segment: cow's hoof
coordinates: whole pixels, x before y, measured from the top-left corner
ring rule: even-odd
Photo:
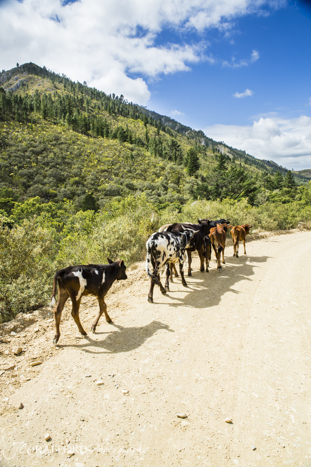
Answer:
[[[206,269],[206,272],[209,273],[209,271],[210,270]]]
[[[96,329],[96,327],[94,326],[91,327],[91,332],[94,333],[95,333]]]
[[[56,345],[58,343],[59,337],[60,336],[55,336],[53,340],[53,344]]]
[[[165,286],[165,293],[168,292],[169,292],[169,286]]]
[[[199,272],[204,272],[204,268],[199,270],[201,271]]]
[[[167,292],[168,291],[170,290],[168,289],[163,289],[161,292],[164,296]]]
[[[219,267],[217,268],[220,273],[222,271],[222,267]]]
[[[149,303],[153,303],[153,298],[149,296],[148,297],[148,301]]]
[[[79,333],[82,335],[85,336],[88,334],[84,331]]]
[[[181,284],[185,287],[189,287],[188,286],[186,282],[184,282]]]

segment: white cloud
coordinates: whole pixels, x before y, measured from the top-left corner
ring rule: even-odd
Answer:
[[[186,114],[183,112],[181,112],[177,110],[174,110],[170,112],[171,115],[176,116],[182,116]]]
[[[127,99],[142,104],[146,104],[150,95],[146,80],[160,75],[189,70],[191,64],[204,60],[214,63],[214,59],[205,55],[206,45],[201,42],[202,37],[198,35],[197,42],[177,44],[165,43],[160,46],[156,44],[160,33],[166,30],[175,31],[179,35],[184,30],[200,33],[210,27],[215,27],[224,33],[229,30],[235,18],[260,11],[261,6],[274,6],[274,0],[194,0],[190,2],[185,0],[82,0],[65,5],[59,0],[24,0],[0,2],[0,34],[1,68],[8,69],[13,67],[18,60],[19,64],[31,61],[54,71],[65,74],[73,80],[87,81],[90,86],[96,86],[108,93],[123,93]],[[257,60],[259,56],[257,51],[253,51],[250,59],[227,66],[244,66]]]
[[[252,63],[256,62],[259,58],[259,54],[258,51],[254,50],[253,49],[251,56],[251,61]]]
[[[215,125],[208,127],[204,130],[206,135],[218,141],[223,141],[230,146],[243,150],[252,155],[260,159],[272,160],[289,169],[293,168],[299,170],[305,168],[311,168],[311,117],[302,116],[295,119],[283,119],[275,117],[260,118],[250,126],[226,125]]]
[[[252,90],[248,89],[247,88],[244,92],[240,93],[237,92],[232,96],[238,98],[242,98],[250,96],[251,96],[255,93]]]
[[[224,60],[222,65],[225,67],[236,68],[247,66],[257,61],[259,59],[259,55],[258,51],[254,50],[253,50],[249,59],[242,59],[238,61],[236,61],[235,57],[232,57],[231,62],[225,61]]]

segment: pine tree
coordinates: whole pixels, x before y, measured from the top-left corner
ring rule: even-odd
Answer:
[[[273,180],[274,188],[275,189],[280,189],[284,186],[283,185],[284,180],[282,175],[279,170],[278,170],[274,176]]]
[[[285,188],[292,189],[296,187],[296,183],[293,175],[291,171],[287,171],[284,181],[284,186]]]
[[[189,175],[192,176],[196,174],[200,167],[199,159],[196,151],[195,148],[190,148],[187,153],[186,159],[187,161],[186,169]]]

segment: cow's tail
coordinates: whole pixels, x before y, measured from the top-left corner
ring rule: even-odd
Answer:
[[[53,292],[50,304],[50,307],[54,307],[56,304],[55,296],[57,292],[58,278],[58,272],[57,272],[54,277],[53,286]]]
[[[147,243],[147,250],[146,267],[146,271],[148,275],[156,284],[160,286],[160,284],[159,279],[154,275],[156,274],[152,274],[149,268],[149,267],[151,260],[151,252],[150,248]]]

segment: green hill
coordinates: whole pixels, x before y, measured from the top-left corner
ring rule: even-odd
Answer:
[[[240,175],[231,180],[229,175],[226,185],[235,185],[239,179],[252,179],[254,184],[261,186],[260,177],[269,178],[273,186],[273,176],[279,171],[283,176],[288,171],[271,162],[258,160],[244,152],[216,142],[205,136],[202,131],[196,131],[175,121],[127,101],[121,96],[109,95],[81,84],[31,63],[0,73],[0,132],[0,170],[1,176],[0,197],[21,201],[38,195],[44,201],[55,200],[59,202],[67,199],[73,200],[78,209],[91,200],[93,204],[100,207],[113,197],[144,193],[156,204],[176,203],[181,204],[192,198],[202,197],[213,199],[213,194],[209,189],[214,183],[213,172],[220,156],[226,160],[226,169],[240,169]],[[250,195],[249,190],[231,190],[229,186],[226,195],[234,197]],[[198,168],[192,171],[188,152],[192,148],[198,159]],[[296,183],[305,182],[305,177],[295,174]]]
[[[17,313],[31,310],[49,301],[54,270],[73,264],[106,263],[108,257],[113,259],[122,258],[128,263],[143,259],[145,242],[149,235],[162,224],[178,221],[195,221],[199,218],[229,218],[232,224],[251,223],[254,228],[270,230],[294,228],[301,220],[305,226],[311,225],[311,184],[307,183],[308,172],[292,174],[271,161],[260,161],[246,153],[212,140],[201,131],[196,131],[173,120],[125,100],[123,96],[109,95],[30,63],[0,73],[0,322],[9,319]]]

